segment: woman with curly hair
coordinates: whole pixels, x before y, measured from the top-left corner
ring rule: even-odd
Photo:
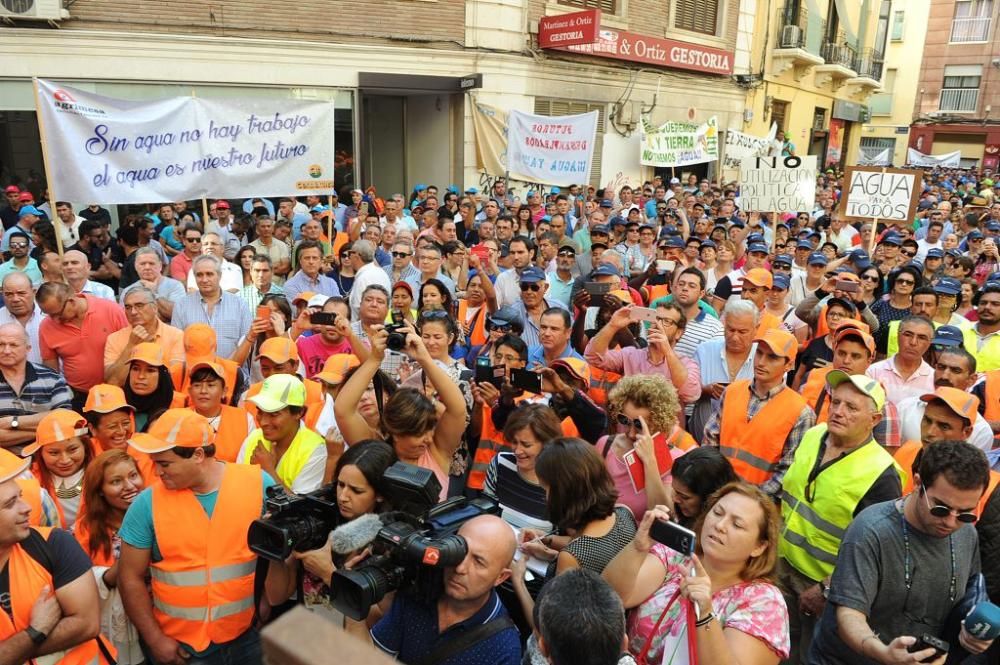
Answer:
[[[608,398],[608,410],[609,434],[598,441],[597,446],[619,493],[619,502],[629,507],[640,521],[646,510],[656,505],[672,505],[673,500],[670,482],[670,469],[657,464],[656,447],[666,445],[673,460],[697,445],[692,437],[677,425],[679,402],[675,388],[662,376],[636,374],[625,377],[610,391]],[[645,489],[635,491],[624,456],[633,448],[644,469]]]

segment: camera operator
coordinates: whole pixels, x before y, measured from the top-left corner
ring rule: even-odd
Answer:
[[[517,665],[521,659],[520,637],[494,589],[511,575],[510,567],[516,547],[513,530],[497,516],[483,515],[469,520],[457,532],[467,543],[468,553],[458,566],[444,568],[442,596],[432,605],[406,593],[397,593],[387,614],[369,630],[365,621],[347,620],[347,630],[407,664],[430,663],[437,665]]]

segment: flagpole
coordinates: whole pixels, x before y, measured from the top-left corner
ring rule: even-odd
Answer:
[[[33,81],[36,105],[36,113],[43,158],[43,165],[46,175],[46,184],[49,195],[49,202],[54,214],[55,212],[57,199],[51,176],[52,172],[50,164],[46,129],[41,108],[41,94],[38,79],[34,76]],[[62,232],[64,225],[56,213],[52,220],[55,225],[57,250],[61,260],[64,253],[62,237]]]

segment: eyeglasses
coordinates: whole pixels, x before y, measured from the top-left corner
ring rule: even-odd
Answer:
[[[896,285],[907,285],[911,286],[915,285],[915,281],[914,280],[906,279],[896,279],[895,282]]]
[[[616,417],[617,424],[628,429],[630,427],[637,431],[642,431],[642,422],[638,419],[631,419],[619,412]]]
[[[184,241],[191,243],[200,243],[202,239],[200,238],[202,237],[193,238],[189,237],[184,239],[186,240]]]
[[[791,270],[791,265],[784,263],[774,263],[772,267],[776,270]]]
[[[22,242],[12,242],[8,245],[11,249],[18,248],[27,248],[29,244]]]
[[[912,250],[901,250],[901,253],[905,256],[911,258],[915,257],[917,252]]]
[[[437,309],[433,309],[425,311],[420,314],[420,318],[426,320],[441,320],[449,318],[449,314],[445,310]]]
[[[574,257],[576,256],[575,252],[567,250],[565,251],[559,251],[556,256],[565,257]]]
[[[927,505],[931,515],[938,518],[943,518],[954,515],[959,522],[966,523],[972,523],[977,521],[978,517],[974,511],[961,511],[940,503],[932,505],[926,487],[921,483],[921,492]]]
[[[657,317],[657,322],[661,325],[665,327],[671,327],[669,326],[679,327],[679,321],[668,318],[663,318]]]
[[[863,275],[859,278],[863,281],[868,281],[877,283],[879,281],[879,277],[877,275],[873,275],[867,274],[868,275]]]
[[[392,256],[395,258],[406,258],[411,256],[411,253],[403,252],[392,252]]]
[[[526,283],[522,282],[520,285],[520,289],[522,292],[529,291],[537,292],[541,290],[541,285],[537,282]]]

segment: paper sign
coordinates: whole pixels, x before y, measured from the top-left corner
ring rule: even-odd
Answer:
[[[674,167],[717,161],[719,157],[719,135],[717,117],[713,116],[704,124],[669,121],[657,127],[653,126],[647,117],[643,117],[641,122],[642,130],[640,145],[640,163],[647,166]]]
[[[816,171],[816,156],[796,156],[778,157],[745,158],[740,169],[740,207],[747,211],[784,213],[788,212],[811,211],[815,203]]]
[[[598,111],[569,116],[541,116],[514,110],[508,113],[507,162],[511,178],[550,185],[565,186],[589,182],[597,127]]]
[[[723,164],[725,168],[739,169],[744,159],[768,155],[776,136],[777,124],[772,123],[768,136],[760,137],[731,129],[727,130],[726,135]]]
[[[840,208],[841,216],[851,221],[879,219],[888,222],[894,221],[909,222],[913,219],[922,189],[922,172],[917,170],[856,166],[848,166],[845,172],[844,183]]]
[[[634,448],[623,453],[623,460],[628,471],[633,488],[637,492],[643,491],[645,487],[645,467]],[[673,462],[672,450],[663,435],[659,434],[652,440],[660,477],[670,472]]]
[[[38,113],[43,126],[48,160],[53,172],[47,174],[53,191],[61,200],[106,204],[188,200],[206,196],[232,198],[330,193],[334,187],[334,106],[332,102],[313,103],[287,100],[176,98],[139,102],[112,98],[38,79]]]

